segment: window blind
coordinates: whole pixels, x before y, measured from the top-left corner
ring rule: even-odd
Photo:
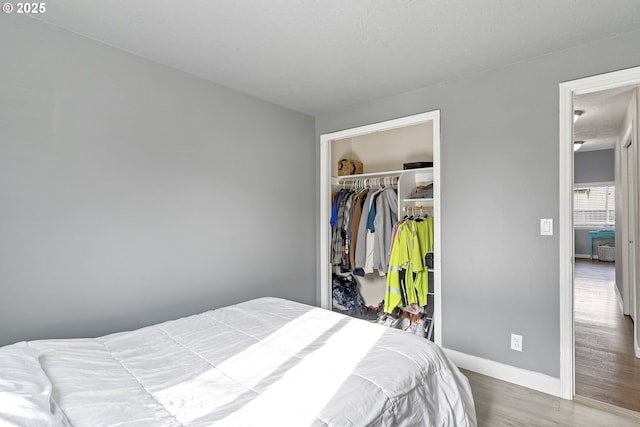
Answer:
[[[574,188],[574,226],[615,226],[615,186],[583,186]]]

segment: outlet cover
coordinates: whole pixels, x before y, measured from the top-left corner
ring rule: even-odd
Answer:
[[[515,334],[511,334],[511,349],[517,351],[522,352],[523,340],[522,336],[520,335]]]

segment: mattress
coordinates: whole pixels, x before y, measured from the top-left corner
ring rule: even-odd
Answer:
[[[468,381],[436,345],[427,340],[396,330],[315,307],[276,298],[260,298],[254,300],[135,330],[88,339],[43,340],[24,342],[0,348],[0,425],[141,426],[419,426],[476,426],[474,403]]]

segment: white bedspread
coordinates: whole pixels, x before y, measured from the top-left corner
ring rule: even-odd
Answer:
[[[51,420],[31,420],[34,425],[60,425],[60,407],[70,425],[77,426],[322,426],[476,426],[475,411],[468,381],[437,347],[425,339],[314,307],[275,298],[262,298],[129,332],[117,333],[94,339],[40,340],[0,348],[0,367],[22,347],[26,359],[35,358],[43,370],[31,369],[33,376],[22,373],[22,384],[51,381],[52,386],[50,406],[53,412]],[[0,424],[27,425],[28,415],[24,415],[25,423],[15,422],[3,397],[10,393],[0,379]],[[35,388],[47,390],[46,383]]]

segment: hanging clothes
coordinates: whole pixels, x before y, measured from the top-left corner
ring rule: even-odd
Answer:
[[[363,276],[376,270],[384,277],[388,268],[388,259],[390,252],[392,240],[393,226],[397,220],[397,191],[390,186],[374,190],[363,188],[343,189],[332,193],[332,207],[330,223],[332,227],[331,254],[331,265],[339,266],[342,272],[351,271],[356,275]]]
[[[356,268],[356,253],[358,246],[359,228],[362,216],[363,207],[370,189],[365,189],[357,194],[353,204],[353,212],[349,238],[350,238],[350,246],[349,257],[351,269],[355,272]]]
[[[384,275],[388,269],[388,262],[390,254],[395,225],[398,223],[397,200],[397,193],[395,189],[388,187],[381,192],[377,200],[376,209],[376,215],[374,221],[374,225],[376,232],[374,241],[373,260],[373,268],[376,269]]]
[[[342,271],[351,271],[351,258],[354,221],[359,225],[359,217],[354,209],[360,201],[362,190],[357,191],[350,189],[344,189],[333,194],[332,215],[330,222],[332,227],[331,256],[331,264],[341,267]]]
[[[406,219],[395,227],[388,269],[384,311],[389,314],[397,307],[406,306],[410,304],[427,305],[427,295],[429,291],[428,270],[426,263],[427,252],[433,252],[433,217],[411,218]]]
[[[365,260],[363,268],[364,273],[373,273],[374,269],[374,258],[375,236],[376,231],[375,228],[375,218],[377,214],[378,199],[384,190],[383,188],[376,191],[371,199],[369,211],[367,217],[366,226],[365,249]]]
[[[331,263],[334,265],[341,265],[344,241],[344,236],[342,227],[344,220],[344,211],[346,198],[351,194],[351,190],[341,190],[334,194],[334,199],[332,210],[332,216],[330,222],[332,229],[332,248]]]
[[[368,235],[367,226],[367,221],[374,196],[379,191],[375,190],[370,190],[366,195],[363,202],[360,220],[358,227],[357,244],[354,251],[354,267],[353,274],[360,276],[365,276],[364,268],[366,259],[367,233]]]

